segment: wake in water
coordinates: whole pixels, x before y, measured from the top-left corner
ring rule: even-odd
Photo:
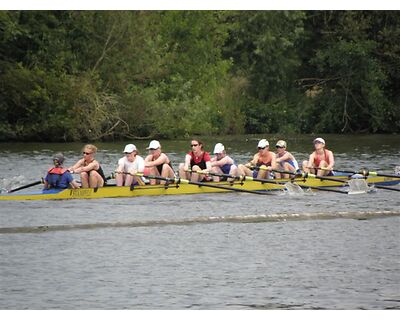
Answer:
[[[0,234],[17,233],[39,233],[53,231],[61,231],[104,228],[153,227],[176,225],[206,224],[215,223],[251,223],[274,222],[280,222],[317,219],[333,219],[337,218],[358,219],[364,220],[371,218],[400,216],[400,211],[362,211],[358,212],[325,212],[303,213],[280,213],[270,214],[248,215],[216,216],[203,216],[190,218],[140,221],[110,222],[102,222],[86,224],[73,224],[61,225],[39,226],[13,227],[6,227],[0,228]]]

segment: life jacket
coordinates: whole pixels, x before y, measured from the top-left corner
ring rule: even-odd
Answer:
[[[60,186],[60,182],[63,175],[67,170],[68,169],[63,168],[55,167],[48,170],[48,183],[50,188],[62,188],[64,187]]]

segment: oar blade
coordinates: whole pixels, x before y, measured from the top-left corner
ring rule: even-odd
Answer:
[[[285,188],[289,194],[303,194],[304,192],[304,191],[298,184],[291,182],[287,182],[284,184]]]
[[[366,193],[371,191],[371,189],[368,185],[365,179],[352,179],[348,181],[349,189],[348,194],[352,194],[350,195],[357,194],[361,194]]]

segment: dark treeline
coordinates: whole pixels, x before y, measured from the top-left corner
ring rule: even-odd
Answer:
[[[392,11],[119,11],[0,11],[0,140],[84,141],[130,138],[177,138],[198,134],[285,133],[400,133],[400,12]]]

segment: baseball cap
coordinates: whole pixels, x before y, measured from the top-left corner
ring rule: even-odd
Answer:
[[[161,148],[161,146],[159,142],[160,141],[154,140],[152,140],[149,145],[146,149],[156,149]]]
[[[258,144],[258,148],[264,148],[268,146],[269,146],[269,142],[265,139],[261,139],[263,140],[260,140]]]
[[[137,150],[135,145],[133,144],[128,144],[127,146],[126,144],[124,151],[122,152],[126,153],[130,153]]]
[[[225,149],[223,144],[221,143],[217,143],[214,148],[213,154],[214,152],[214,154],[218,154],[224,151]]]
[[[285,147],[286,149],[287,145],[286,142],[284,140],[280,140],[276,143],[276,147]]]
[[[54,162],[57,161],[59,165],[63,164],[64,160],[65,159],[63,154],[62,153],[58,153],[53,156],[53,160]]]
[[[320,143],[325,144],[325,140],[323,138],[317,137],[319,138],[314,139],[313,143],[320,142]]]

